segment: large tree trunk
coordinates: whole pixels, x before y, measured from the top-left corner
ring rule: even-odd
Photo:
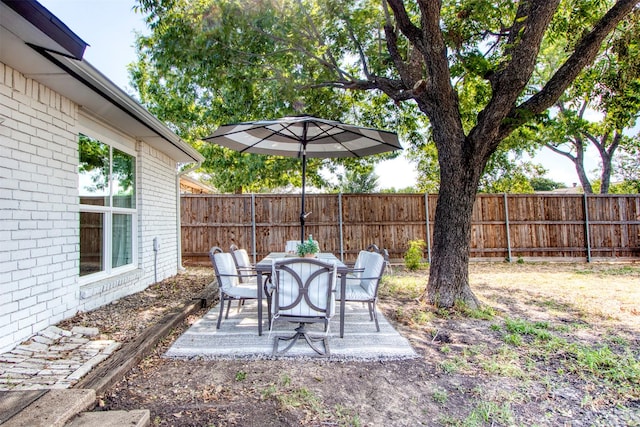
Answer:
[[[428,285],[428,296],[429,302],[439,307],[452,307],[458,302],[462,302],[473,309],[479,307],[479,302],[470,288],[468,277],[468,267],[471,232],[471,219],[472,211],[475,200],[475,190],[477,186],[462,180],[454,182],[442,182],[437,203],[434,230],[433,254]]]

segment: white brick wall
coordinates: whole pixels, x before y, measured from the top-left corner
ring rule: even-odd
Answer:
[[[129,138],[120,142],[132,148],[137,145],[138,266],[135,270],[93,283],[79,285],[79,212],[77,182],[78,151],[77,136],[81,121],[86,121],[86,117],[80,115],[75,104],[39,83],[0,63],[0,119],[5,119],[0,125],[0,352],[6,351],[38,331],[82,311],[87,311],[142,290],[151,284],[177,273],[176,208],[176,162],[143,142],[136,142]],[[160,240],[160,246],[156,262],[153,244],[155,236]],[[113,137],[117,125],[105,131]],[[96,122],[92,124],[97,128],[105,126]]]
[[[78,265],[77,160],[77,147],[74,127],[77,109],[70,101],[22,74],[0,63],[0,113],[4,121],[0,126],[0,311],[0,350],[7,349],[46,326],[75,314],[78,290],[77,275]]]
[[[145,276],[143,280],[146,284],[154,283],[156,274],[158,281],[177,274],[177,234],[176,223],[177,219],[176,198],[176,166],[175,162],[162,153],[145,144],[141,144],[139,162],[140,176],[144,178],[139,184],[140,193],[144,195],[141,201],[141,207],[146,216],[138,222],[141,236],[141,244],[139,248],[139,257],[144,267]],[[160,244],[156,262],[153,247],[153,240],[157,237]]]

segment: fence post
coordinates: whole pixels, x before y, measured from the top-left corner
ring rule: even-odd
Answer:
[[[503,195],[504,205],[505,218],[506,234],[507,242],[508,258],[508,262],[512,262],[512,257],[510,239],[509,213],[508,206],[507,195],[506,191]]]
[[[256,230],[255,207],[255,193],[251,193],[251,207],[252,229],[252,245],[253,263],[255,266],[257,257],[256,250]]]
[[[431,263],[431,251],[430,232],[429,211],[428,197],[428,193],[429,192],[425,193],[425,205],[426,227],[426,234],[427,254],[428,262]]]
[[[587,193],[583,193],[583,204],[585,223],[585,239],[587,255],[587,262],[591,262],[591,247],[590,243],[589,222],[588,208],[587,197],[588,197]]]
[[[338,214],[339,218],[339,238],[340,254],[340,258],[342,262],[344,262],[343,229],[343,225],[342,202],[342,192],[338,193],[338,206],[339,210]]]

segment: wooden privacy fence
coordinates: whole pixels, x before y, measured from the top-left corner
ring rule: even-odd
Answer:
[[[623,260],[640,258],[640,195],[623,195],[479,194],[474,206],[472,222],[471,258],[479,260],[555,259],[572,260]],[[422,239],[426,244],[424,258],[430,262],[437,195],[417,194],[307,194],[306,211],[311,213],[305,224],[305,231],[320,242],[321,250],[335,253],[346,262],[352,262],[360,250],[373,243],[388,250],[393,261],[402,260],[410,240]],[[271,252],[284,250],[285,241],[299,239],[300,194],[249,194],[244,195],[183,195],[181,216],[183,260],[187,263],[207,263],[209,247],[218,246],[227,251],[231,244],[246,248],[255,261]]]

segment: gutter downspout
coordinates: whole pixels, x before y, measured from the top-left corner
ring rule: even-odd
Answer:
[[[176,174],[176,198],[177,228],[176,232],[177,238],[177,266],[178,272],[185,271],[183,264],[182,266],[181,241],[181,204],[180,181],[180,177],[188,173],[197,169],[202,165],[203,161],[198,161],[195,166],[193,166],[185,170],[181,171]]]

